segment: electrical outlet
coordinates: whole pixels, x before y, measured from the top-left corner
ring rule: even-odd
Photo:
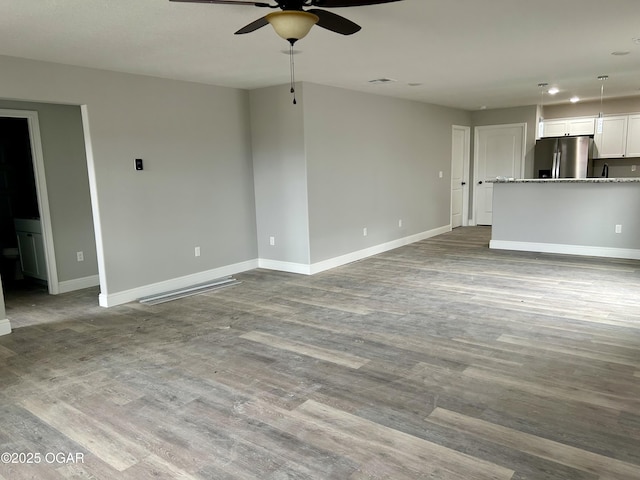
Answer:
[[[401,228],[402,228],[403,224],[403,223],[402,219],[399,219],[398,222],[398,227]]]
[[[636,165],[632,165],[631,167],[631,171],[634,172],[637,170],[637,166]]]
[[[443,171],[439,171],[439,178],[443,178]]]
[[[367,227],[364,227],[363,230],[363,236],[365,236],[365,238],[368,234],[368,232]]]
[[[275,246],[275,236],[270,236],[269,238],[269,242],[270,246]]]
[[[84,258],[83,251],[78,251],[77,254],[77,261],[80,262],[84,261]]]
[[[199,257],[201,255],[201,251],[199,246],[196,246],[194,249],[194,253],[195,257]]]
[[[622,233],[622,226],[621,224],[617,224],[616,226],[615,224],[615,233],[618,234]]]

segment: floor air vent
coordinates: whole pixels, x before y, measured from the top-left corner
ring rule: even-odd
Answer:
[[[167,302],[174,300],[200,294],[207,292],[224,288],[242,283],[236,279],[230,276],[227,276],[213,281],[188,287],[141,298],[139,300],[140,304],[150,305],[154,305]]]

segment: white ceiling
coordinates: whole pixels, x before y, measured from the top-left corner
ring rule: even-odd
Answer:
[[[301,52],[295,56],[297,80],[341,87],[471,110],[534,104],[540,102],[540,81],[560,88],[561,92],[553,99],[545,95],[545,104],[566,102],[573,94],[585,99],[600,99],[599,75],[608,74],[604,97],[640,96],[640,46],[632,39],[640,37],[640,0],[405,0],[393,3],[372,6],[329,9],[363,26],[359,33],[347,37],[316,27],[295,48]],[[288,43],[277,36],[269,25],[248,35],[234,36],[234,31],[273,10],[244,6],[180,3],[165,0],[0,0],[0,54],[119,71],[247,89],[289,83]],[[395,79],[395,83],[375,85],[367,81],[383,77]],[[613,56],[613,51],[630,51],[626,56]]]

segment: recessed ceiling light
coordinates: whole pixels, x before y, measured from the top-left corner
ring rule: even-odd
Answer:
[[[559,91],[560,90],[556,87],[553,87],[549,89],[548,92],[550,95],[554,95],[558,93]]]
[[[630,51],[615,51],[611,53],[611,55],[618,56],[624,56],[630,54]]]
[[[387,78],[379,78],[377,79],[369,80],[369,83],[376,84],[381,84],[394,82],[398,81],[393,79]]]
[[[580,98],[576,96],[574,96],[570,98],[570,102],[572,103],[576,103],[580,101]]]
[[[415,83],[411,82],[413,83],[408,83],[408,86],[415,87],[420,86],[423,84],[421,83]]]
[[[483,105],[484,106],[480,106],[480,110],[486,110],[487,108],[487,106]]]

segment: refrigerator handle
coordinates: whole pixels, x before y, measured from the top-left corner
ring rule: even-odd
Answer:
[[[555,152],[553,154],[553,160],[551,174],[551,178],[556,178],[557,157],[558,154],[559,153]]]
[[[554,176],[555,179],[560,178],[560,167],[562,159],[562,153],[560,150],[557,154],[556,166],[556,170]]]

